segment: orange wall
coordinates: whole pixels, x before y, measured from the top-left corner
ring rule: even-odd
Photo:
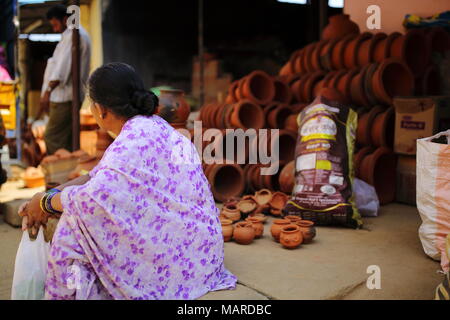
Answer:
[[[378,30],[368,30],[366,26],[366,21],[369,16],[366,12],[368,5],[378,5],[381,10],[381,31],[389,33],[396,31],[403,32],[404,30],[402,23],[405,15],[408,14],[414,14],[423,17],[427,17],[445,11],[450,10],[450,0],[345,0],[344,12],[350,15],[351,19],[359,25],[362,31],[370,31],[375,32]]]

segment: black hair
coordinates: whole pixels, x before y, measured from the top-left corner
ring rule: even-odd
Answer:
[[[100,67],[93,72],[89,79],[88,84],[89,95],[93,102],[97,103],[108,109],[118,116],[128,119],[138,115],[150,116],[155,113],[159,104],[159,99],[152,91],[145,89],[144,84],[142,80],[131,66],[124,63],[110,63]]]
[[[61,4],[57,4],[59,5],[52,6],[47,12],[46,16],[48,20],[55,18],[61,21],[66,17],[70,16],[69,15],[67,12],[67,7]]]

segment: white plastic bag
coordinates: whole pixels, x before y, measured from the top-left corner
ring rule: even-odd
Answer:
[[[362,217],[377,217],[380,206],[379,200],[376,191],[374,187],[359,179],[355,178],[353,182],[353,191],[357,208]]]
[[[15,266],[11,296],[11,300],[40,300],[44,299],[44,289],[50,245],[45,242],[42,228],[41,228],[35,241],[30,240],[28,231],[24,231],[17,253],[15,262]]]
[[[441,264],[442,268],[445,272],[449,271],[449,262],[446,253],[446,238],[450,231],[450,129],[431,137],[417,140],[417,206],[422,220],[422,224],[419,229],[419,236],[424,250],[427,255],[436,260],[441,260]],[[443,136],[447,138],[447,144],[435,143],[432,141]]]

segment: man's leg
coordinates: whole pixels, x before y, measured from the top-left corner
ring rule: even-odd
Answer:
[[[47,125],[44,137],[47,149],[47,154],[50,155],[54,154],[57,150],[63,148],[72,151],[72,102],[54,103],[50,102],[50,108],[49,121]]]

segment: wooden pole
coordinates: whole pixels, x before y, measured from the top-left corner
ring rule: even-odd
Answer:
[[[71,64],[72,72],[73,95],[72,104],[72,143],[73,151],[80,150],[80,109],[81,105],[80,88],[80,38],[79,31],[76,27],[72,31],[72,66]],[[80,0],[74,0],[73,3],[75,5],[80,6]]]
[[[198,5],[198,44],[199,66],[200,77],[199,82],[199,102],[200,106],[203,106],[204,102],[204,40],[203,35],[204,37],[203,22],[203,14],[204,4],[203,0],[199,0]]]
[[[319,6],[319,40],[321,36],[323,31],[327,24],[328,20],[328,0],[318,0],[320,1]]]

